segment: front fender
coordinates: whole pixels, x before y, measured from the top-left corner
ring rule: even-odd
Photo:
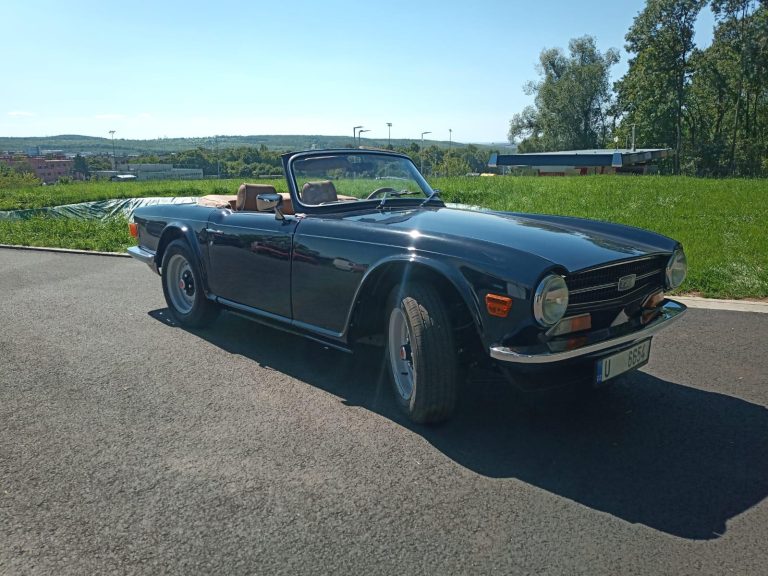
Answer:
[[[170,242],[176,239],[181,238],[186,240],[191,250],[197,266],[203,279],[205,293],[209,294],[207,267],[201,246],[204,246],[206,242],[204,232],[195,230],[183,222],[173,221],[166,224],[160,236],[158,247],[155,257],[155,261],[159,269],[162,265],[162,262],[165,250]]]
[[[365,294],[386,292],[396,284],[406,282],[411,275],[420,271],[427,271],[444,279],[450,284],[460,298],[472,318],[479,335],[483,333],[483,319],[478,296],[468,281],[456,267],[448,265],[445,261],[418,254],[406,254],[402,253],[391,255],[377,262],[366,271],[358,287],[347,317],[345,335],[347,337],[355,314],[362,299]],[[402,276],[395,279],[391,278],[394,272],[398,272]],[[385,288],[380,290],[383,281]]]

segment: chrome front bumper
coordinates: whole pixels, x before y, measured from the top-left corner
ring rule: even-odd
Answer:
[[[575,336],[567,340],[561,340],[555,343],[545,343],[520,347],[493,346],[489,348],[491,357],[499,361],[518,364],[547,364],[595,354],[648,338],[680,317],[688,309],[682,303],[667,299],[662,303],[659,315],[647,324],[634,328],[624,325],[583,336]]]
[[[155,259],[155,253],[148,251],[144,249],[139,246],[132,246],[127,249],[128,254],[134,258],[148,265],[155,273],[159,273],[157,265]]]

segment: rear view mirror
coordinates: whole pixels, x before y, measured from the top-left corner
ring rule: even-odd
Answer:
[[[281,194],[265,193],[257,195],[256,202],[257,211],[262,212],[272,211],[274,210],[276,214],[276,219],[284,220],[284,215],[279,211],[283,201]]]

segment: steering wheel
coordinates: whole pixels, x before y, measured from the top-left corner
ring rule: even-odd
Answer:
[[[375,190],[369,195],[368,195],[366,199],[373,199],[386,193],[396,192],[397,191],[393,188],[389,187],[382,187]]]

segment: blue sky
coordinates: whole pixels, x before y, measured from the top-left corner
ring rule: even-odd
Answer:
[[[566,2],[561,0],[527,2],[487,0],[470,2],[420,0],[375,2],[339,0],[276,2],[218,0],[204,3],[155,0],[151,2],[7,0],[0,21],[0,52],[3,56],[0,96],[0,136],[41,136],[63,134],[105,136],[114,129],[116,138],[146,138],[265,134],[350,134],[356,124],[371,130],[363,136],[385,138],[391,121],[393,138],[419,138],[422,131],[432,131],[427,137],[446,141],[452,128],[454,140],[465,142],[504,142],[510,117],[533,100],[523,92],[523,84],[538,77],[534,66],[543,47],[567,47],[568,39],[587,34],[595,36],[600,49],[620,48],[623,60],[612,71],[616,80],[627,70],[624,35],[645,2],[640,0]],[[704,47],[711,42],[712,16],[707,12],[699,18],[696,41]]]

